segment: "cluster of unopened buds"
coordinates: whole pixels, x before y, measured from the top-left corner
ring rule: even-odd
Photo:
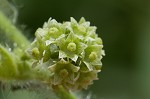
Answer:
[[[53,86],[61,85],[67,89],[70,90],[75,90],[86,89],[89,85],[93,83],[93,80],[97,80],[98,79],[97,75],[101,70],[102,65],[101,60],[104,55],[103,45],[101,40],[96,33],[96,27],[94,26],[90,26],[90,22],[87,21],[83,18],[82,17],[78,23],[74,18],[71,17],[70,21],[65,21],[67,22],[60,23],[55,20],[50,18],[47,22],[44,23],[43,28],[38,28],[35,34],[37,36],[36,37],[31,46],[27,51],[29,55],[33,58],[33,63],[32,65],[34,69],[39,71],[40,73],[40,70],[44,70],[50,74],[47,81],[46,82]]]

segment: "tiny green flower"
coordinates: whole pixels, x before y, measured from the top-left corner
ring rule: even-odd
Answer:
[[[55,85],[62,85],[66,86],[66,83],[71,83],[72,84],[73,83],[74,85],[75,80],[74,80],[76,77],[77,72],[78,72],[80,67],[75,66],[69,62],[68,62],[63,59],[60,60],[60,61],[53,65],[48,67],[49,70],[55,74],[53,75],[51,83]]]
[[[67,57],[71,59],[71,60],[76,62],[81,53],[82,53],[87,46],[87,45],[82,42],[81,41],[74,33],[70,33],[67,37],[67,38],[64,36],[63,36],[59,39],[56,41],[60,49],[60,50],[59,54],[64,56],[60,56],[59,58],[66,58]]]
[[[47,72],[51,74],[46,82],[49,82],[51,86],[55,86],[60,85],[64,86],[66,89],[71,90],[76,90],[85,89],[94,82],[92,81],[94,80],[98,80],[97,75],[101,70],[102,65],[101,60],[104,55],[104,53],[102,39],[97,36],[96,31],[96,27],[94,26],[90,26],[90,22],[87,21],[82,17],[78,23],[74,18],[71,17],[70,21],[65,21],[67,22],[60,23],[55,20],[50,18],[48,21],[44,23],[43,28],[41,28],[37,29],[36,33],[36,37],[31,46],[28,50],[29,54],[33,57],[37,57],[39,58],[34,58],[33,63],[35,67],[33,68],[44,69],[46,73]]]

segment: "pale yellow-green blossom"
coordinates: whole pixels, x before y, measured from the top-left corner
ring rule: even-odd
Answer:
[[[82,17],[78,23],[74,18],[71,17],[71,19],[72,20],[61,23],[58,22],[54,19],[49,18],[48,22],[45,22],[42,28],[37,29],[36,34],[35,32],[36,37],[31,46],[28,50],[29,55],[34,58],[33,63],[35,68],[41,69],[45,68],[45,72],[49,72],[51,74],[46,82],[47,82],[52,86],[63,85],[66,89],[71,90],[75,90],[86,89],[89,85],[93,83],[93,80],[98,80],[97,75],[101,70],[102,65],[101,60],[104,55],[103,44],[101,38],[100,39],[96,33],[96,27],[94,26],[90,26],[90,22],[87,21]],[[39,68],[39,64],[40,62],[40,66]]]

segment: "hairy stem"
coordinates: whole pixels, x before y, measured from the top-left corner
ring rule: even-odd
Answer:
[[[73,94],[69,92],[62,86],[54,86],[54,91],[59,98],[62,99],[77,99]]]
[[[0,11],[0,30],[4,31],[2,33],[5,35],[11,40],[15,43],[18,45],[16,46],[23,48],[30,44],[26,37],[22,34],[22,32],[15,27],[14,24],[12,24],[10,20]]]

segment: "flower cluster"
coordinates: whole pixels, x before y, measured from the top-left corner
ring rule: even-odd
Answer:
[[[86,89],[89,85],[93,83],[93,80],[97,80],[97,73],[100,72],[102,64],[101,61],[102,57],[104,54],[103,46],[101,38],[100,39],[96,33],[96,27],[94,26],[90,26],[90,22],[87,21],[83,18],[82,17],[78,23],[74,18],[71,17],[71,19],[72,20],[61,23],[58,22],[54,19],[49,18],[48,22],[45,22],[42,28],[37,29],[36,34],[35,32],[36,37],[31,46],[28,50],[29,53],[34,60],[33,67],[36,68],[40,66],[37,64],[41,64],[39,69],[43,68],[52,74],[49,77],[49,83],[54,86],[61,85],[68,89],[69,90],[75,90]]]

